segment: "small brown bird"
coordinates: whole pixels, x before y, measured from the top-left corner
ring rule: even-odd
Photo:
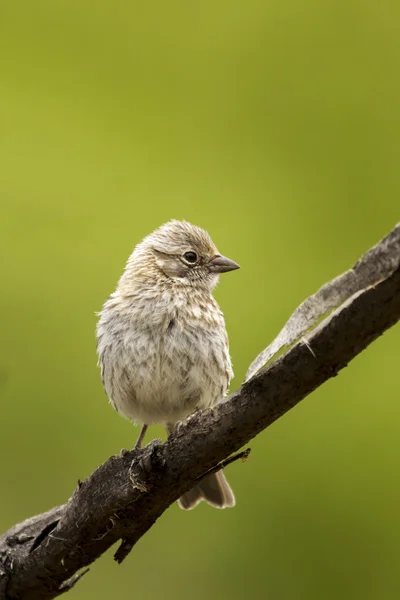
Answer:
[[[97,346],[103,384],[111,404],[119,413],[143,425],[136,445],[140,447],[148,425],[162,423],[169,434],[176,424],[198,409],[214,406],[225,396],[233,374],[223,313],[211,293],[219,278],[219,274],[238,269],[238,264],[220,254],[206,231],[185,221],[172,220],[159,228],[137,245],[129,259],[116,290],[104,304],[97,327]],[[198,485],[180,498],[178,502],[182,509],[191,509],[203,499],[217,508],[234,507],[235,497],[221,470],[203,478]]]

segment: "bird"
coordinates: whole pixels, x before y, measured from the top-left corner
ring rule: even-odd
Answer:
[[[100,312],[96,330],[98,360],[103,385],[110,402],[118,413],[142,426],[135,448],[140,448],[149,425],[162,424],[170,436],[176,426],[194,412],[214,406],[226,396],[233,373],[224,316],[212,292],[218,282],[220,274],[238,269],[239,264],[220,254],[207,231],[186,221],[172,220],[165,223],[137,244],[129,258],[115,291],[106,300]],[[222,471],[202,477],[197,485],[178,499],[179,508],[190,510],[202,500],[217,508],[234,507],[235,496]]]

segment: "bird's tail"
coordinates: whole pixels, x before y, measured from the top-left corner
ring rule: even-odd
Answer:
[[[222,471],[205,476],[197,485],[182,496],[178,501],[178,505],[185,510],[190,510],[196,506],[200,501],[204,500],[213,507],[222,509],[235,506],[235,498],[233,492]]]

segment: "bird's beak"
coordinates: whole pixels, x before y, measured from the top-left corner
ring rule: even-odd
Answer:
[[[240,267],[237,263],[230,259],[224,256],[218,255],[212,258],[209,263],[209,268],[211,272],[216,273],[222,273],[238,269]]]

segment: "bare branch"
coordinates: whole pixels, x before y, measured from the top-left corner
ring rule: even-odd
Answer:
[[[87,568],[82,571],[76,574],[69,579],[63,582],[60,587],[59,590],[59,595],[64,593],[68,591],[87,573],[91,569]]]
[[[400,224],[398,224],[383,240],[360,258],[352,268],[324,285],[314,294],[305,300],[293,313],[279,334],[267,348],[260,353],[250,366],[247,373],[247,380],[251,378],[260,368],[268,363],[277,352],[295,342],[304,334],[312,329],[319,320],[354,295],[390,275],[400,264]]]
[[[239,452],[220,462],[218,464],[211,468],[200,477],[197,479],[200,480],[207,475],[218,472],[223,469],[230,464],[240,459],[242,462],[246,462],[251,452],[251,448],[247,448],[246,450]]]
[[[67,504],[30,519],[14,527],[0,538],[0,599],[15,600],[54,599],[75,583],[77,572],[91,563],[117,541],[122,540],[115,557],[120,563],[137,542],[172,503],[206,473],[221,467],[226,459],[327,380],[335,375],[374,340],[400,319],[400,225],[385,239],[366,254],[351,271],[357,275],[341,276],[317,292],[319,308],[304,311],[299,307],[299,321],[292,314],[290,329],[297,340],[315,321],[317,313],[326,314],[322,290],[334,289],[341,305],[307,335],[307,341],[300,339],[283,355],[260,371],[224,402],[212,409],[194,414],[162,444],[157,440],[140,450],[135,450],[110,458],[77,487]],[[284,336],[284,345],[294,341]],[[329,307],[338,303],[328,300]]]

